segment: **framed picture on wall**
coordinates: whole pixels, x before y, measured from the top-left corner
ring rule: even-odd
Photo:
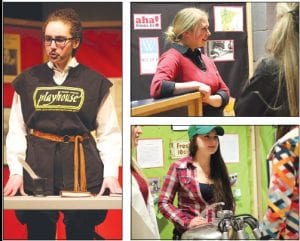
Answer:
[[[172,125],[172,129],[173,131],[188,130],[189,126],[187,125]]]
[[[4,33],[4,37],[3,56],[3,69],[4,81],[5,83],[9,83],[20,73],[21,65],[21,51],[20,36],[21,35],[17,34]]]
[[[148,181],[150,188],[152,194],[159,193],[160,189],[161,189],[160,178],[148,178]]]
[[[9,124],[9,120],[10,112],[11,108],[3,108],[3,156],[4,154],[3,159],[3,164],[6,164],[7,163],[6,158],[6,142],[5,144],[7,134],[8,132]]]
[[[209,40],[207,46],[207,50],[206,48],[207,55],[215,61],[234,61],[234,40],[232,39],[229,39],[225,40]]]
[[[140,37],[139,40],[140,63],[140,75],[153,74],[155,73],[159,56],[159,42],[158,37]]]
[[[143,168],[152,168],[163,167],[164,163],[163,139],[157,139],[153,138],[151,139],[139,139],[137,149],[137,161],[140,167]]]
[[[243,11],[243,6],[214,6],[214,14],[215,28],[215,32],[243,32],[244,30],[244,25],[243,18],[244,20]]]

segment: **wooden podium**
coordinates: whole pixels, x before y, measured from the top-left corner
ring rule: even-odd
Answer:
[[[122,196],[111,196],[89,197],[71,197],[49,196],[42,197],[28,196],[15,196],[13,197],[4,197],[4,209],[25,210],[85,210],[89,210],[112,209],[122,209]]]
[[[202,96],[200,92],[191,93],[170,97],[169,98],[155,99],[152,98],[143,100],[131,101],[131,112],[132,116],[148,116],[170,110],[176,109],[182,107],[187,107],[188,111],[188,116],[203,116],[202,103]]]

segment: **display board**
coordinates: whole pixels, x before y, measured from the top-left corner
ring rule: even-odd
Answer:
[[[208,12],[209,16],[210,30],[211,34],[207,46],[203,49],[207,55],[214,60],[220,74],[230,90],[231,96],[235,98],[248,78],[248,55],[247,32],[246,9],[246,3],[221,3],[217,2],[211,3],[206,2],[190,3],[140,3],[136,2],[131,4],[131,101],[150,98],[150,86],[159,56],[171,46],[165,43],[164,32],[171,23],[176,13],[181,9],[188,7],[196,7]]]
[[[272,126],[257,126],[254,128],[251,126],[231,126],[227,125],[223,127],[227,136],[238,136],[238,144],[231,147],[222,145],[226,148],[232,148],[229,151],[238,153],[239,158],[239,162],[227,162],[226,165],[228,169],[229,175],[236,179],[232,189],[236,202],[236,214],[246,213],[257,216],[257,207],[254,205],[257,201],[255,186],[255,182],[259,187],[260,196],[262,196],[260,203],[262,211],[265,211],[267,204],[266,196],[268,187],[267,186],[266,158],[269,151],[275,140],[274,129]],[[185,150],[188,140],[188,136],[186,128],[172,128],[172,126],[163,125],[147,126],[142,126],[143,132],[139,139],[145,139],[160,138],[163,140],[164,160],[164,165],[159,168],[144,168],[143,171],[149,182],[154,200],[157,200],[165,176],[172,162],[177,160],[174,156],[174,142],[176,144],[178,151]],[[161,239],[172,239],[173,224],[167,220],[157,211],[157,218]],[[261,171],[261,179],[257,181],[257,173],[255,173],[255,164]],[[257,143],[255,147],[253,145],[253,135],[257,135]],[[253,150],[260,154],[255,157]],[[256,134],[252,133],[256,129]],[[221,153],[226,150],[221,149]],[[259,150],[255,149],[259,147]],[[154,206],[157,209],[157,205]]]

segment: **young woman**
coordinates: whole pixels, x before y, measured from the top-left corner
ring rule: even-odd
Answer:
[[[267,41],[266,46],[268,56],[261,61],[258,65],[253,76],[245,86],[240,95],[236,100],[234,109],[236,116],[299,116],[299,3],[295,2],[277,3],[277,20],[272,32]]]
[[[142,172],[133,157],[131,163],[132,187],[132,192],[131,199],[132,197],[131,221],[132,219],[131,228],[131,239],[145,239],[149,240],[154,239],[160,239],[160,238],[154,207],[153,201],[148,183]],[[135,148],[137,145],[139,136],[142,132],[141,126],[132,126],[132,148]]]
[[[231,190],[228,172],[220,152],[219,140],[218,135],[224,135],[224,129],[219,126],[189,126],[188,133],[190,141],[189,150],[189,156],[174,162],[170,167],[163,184],[158,204],[160,212],[168,219],[173,222],[175,227],[173,239],[180,239],[183,232],[187,230],[207,223],[207,220],[199,215],[204,210],[207,205],[218,202],[225,202],[224,209],[234,210],[234,200]],[[178,195],[178,206],[173,205],[176,194]]]
[[[165,34],[167,41],[172,44],[170,49],[161,55],[158,63],[156,72],[151,83],[150,95],[155,98],[167,97],[185,93],[198,91],[202,93],[204,102],[203,111],[204,116],[223,116],[223,110],[229,99],[229,90],[219,74],[214,62],[201,52],[201,48],[205,46],[207,40],[210,35],[208,17],[207,13],[197,8],[185,8],[178,12]]]

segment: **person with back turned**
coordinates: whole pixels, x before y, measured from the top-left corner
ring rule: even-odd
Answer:
[[[278,3],[276,8],[277,12],[277,20],[271,34],[268,38],[266,45],[268,56],[262,59],[259,63],[252,77],[246,84],[237,98],[235,102],[234,110],[236,116],[280,116],[284,117],[295,116],[299,116],[299,3],[295,2],[286,2],[284,3]]]

